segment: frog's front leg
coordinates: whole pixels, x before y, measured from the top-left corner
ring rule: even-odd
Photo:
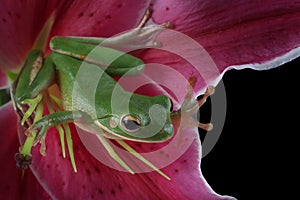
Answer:
[[[38,50],[31,51],[16,80],[11,87],[11,95],[14,105],[16,112],[21,119],[21,123],[27,127],[31,125],[33,121],[33,114],[37,107],[42,101],[42,92],[55,82],[55,72],[54,65],[51,59],[48,58],[44,59],[42,51]]]
[[[25,141],[23,148],[21,153],[17,154],[15,158],[17,162],[17,166],[18,166],[22,169],[26,169],[30,165],[32,160],[29,152],[31,151],[32,145],[42,140],[49,128],[59,125],[63,124],[66,134],[67,142],[71,161],[74,171],[77,172],[74,155],[70,129],[67,123],[73,122],[78,119],[81,120],[88,125],[92,127],[99,132],[103,132],[99,126],[95,122],[98,120],[93,120],[89,115],[81,111],[65,111],[61,112],[58,112],[47,115],[37,121],[30,127],[26,131],[26,135],[28,135],[28,140],[33,140],[30,138],[34,137],[34,141],[33,143]],[[106,149],[110,156],[129,172],[134,175],[134,172],[119,156],[109,144],[106,138],[99,134],[96,134],[98,139]]]
[[[28,161],[31,156],[31,150],[33,146],[39,142],[41,142],[41,154],[45,155],[45,139],[47,131],[52,127],[56,126],[59,132],[63,131],[66,135],[67,143],[71,162],[73,166],[74,171],[77,172],[74,156],[73,150],[73,146],[70,129],[68,123],[73,122],[77,118],[82,118],[88,116],[82,112],[78,111],[64,111],[62,112],[57,112],[47,115],[43,117],[38,117],[41,119],[35,121],[27,130],[26,128],[25,134],[27,137],[24,144],[21,148],[20,153],[16,154],[15,158],[17,162],[17,166],[22,169],[25,169],[32,163]],[[36,112],[42,113],[38,111],[39,109],[43,110],[43,107],[38,107]],[[63,130],[61,127],[62,124]]]
[[[68,123],[72,122],[76,119],[86,117],[84,118],[88,119],[87,115],[83,112],[79,111],[63,111],[61,112],[56,112],[45,116],[40,119],[33,124],[25,131],[25,135],[31,136],[33,133],[37,132],[36,136],[35,137],[35,142],[39,141],[45,134],[48,130],[50,128],[54,126]]]

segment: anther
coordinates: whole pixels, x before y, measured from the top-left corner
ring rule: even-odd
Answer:
[[[14,159],[15,157],[16,165],[19,169],[23,170],[27,169],[32,162],[32,156],[30,155],[25,155],[21,153],[16,153]]]

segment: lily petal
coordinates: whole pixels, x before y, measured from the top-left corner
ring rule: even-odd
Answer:
[[[149,4],[149,0],[137,1],[132,1],[124,2],[119,0],[109,1],[110,0],[102,1],[86,1],[74,0],[72,1],[54,1],[46,2],[36,1],[32,2],[20,1],[16,3],[15,1],[6,1],[2,3],[0,10],[0,41],[1,45],[0,52],[0,63],[1,71],[5,71],[18,68],[24,61],[26,56],[31,49],[38,35],[50,16],[54,16],[54,24],[50,35],[65,35],[88,36],[110,36],[134,27],[141,19]]]
[[[0,88],[6,86],[7,86],[7,79],[6,75],[2,72],[0,70]]]
[[[60,17],[53,29],[53,35],[64,35],[87,36],[108,37],[132,28],[136,26],[140,21],[149,5],[149,0],[145,0],[139,1],[138,0],[125,2],[120,0],[107,1],[99,1],[95,0],[86,2],[87,1],[83,1],[77,0],[68,5],[68,8],[63,10],[59,13]]]
[[[293,49],[298,52],[299,43],[295,42],[299,35],[299,30],[290,26],[292,24],[298,28],[299,22],[295,19],[300,16],[298,12],[299,6],[287,6],[286,2],[278,1],[272,6],[263,6],[257,10],[257,2],[249,1],[248,5],[256,6],[254,10],[243,17],[247,4],[240,4],[235,1],[227,4],[230,11],[234,4],[239,12],[235,12],[233,20],[226,12],[227,9],[213,2],[196,1],[192,2],[182,1],[164,2],[154,1],[153,5],[154,11],[154,21],[158,23],[169,21],[173,22],[175,30],[181,30],[193,37],[207,50],[217,65],[219,73],[208,74],[211,81],[219,78],[226,68],[234,66],[251,66],[247,64],[259,63],[258,68],[266,68],[264,63],[272,61],[281,56],[285,57],[274,64],[274,67],[294,57],[289,54]],[[84,148],[73,127],[73,138],[75,146],[75,159],[77,160],[78,174],[72,172],[70,163],[62,158],[58,135],[54,130],[49,131],[47,141],[47,148],[51,149],[46,158],[41,157],[36,147],[33,152],[34,158],[32,169],[39,181],[52,198],[97,198],[102,197],[110,199],[116,199],[120,197],[141,198],[167,198],[172,196],[194,199],[228,199],[232,197],[222,197],[215,194],[206,183],[199,171],[199,158],[201,154],[199,150],[199,141],[197,137],[183,156],[171,165],[162,169],[173,177],[170,183],[154,172],[144,174],[132,175],[112,169],[100,163]],[[189,70],[188,66],[176,57],[159,55],[154,51],[143,55],[146,60],[160,63],[171,64],[174,69],[179,70],[187,78],[198,75],[195,70]],[[74,18],[91,16],[80,11],[79,14],[65,17],[65,21],[69,23]],[[2,55],[9,57],[0,66],[16,65],[11,62],[12,56],[7,53]],[[63,30],[63,26],[58,23],[58,28],[53,28],[53,33],[69,34]],[[196,87],[199,92],[208,84],[203,81],[198,81]],[[174,83],[178,80],[173,77],[164,77],[165,81]],[[24,52],[30,49],[30,45],[19,45]],[[186,161],[192,163],[191,167],[179,164]],[[181,179],[189,183],[188,188],[181,184]],[[140,150],[149,149],[149,145],[143,145]],[[113,19],[112,15],[105,15],[106,20]],[[78,26],[76,30],[82,30],[82,35],[86,30]],[[22,60],[25,54],[20,53],[18,57]],[[167,11],[174,11],[173,14],[167,15]],[[7,22],[7,18],[2,18],[2,23]],[[287,30],[284,35],[278,31],[286,30]],[[235,15],[237,13],[241,13],[240,19]],[[195,134],[193,130],[184,133]],[[280,38],[289,35],[278,43]],[[198,192],[195,185],[201,186]],[[270,36],[270,31],[277,33]],[[96,33],[85,33],[90,36]],[[190,19],[190,23],[186,23],[186,19]],[[188,15],[187,10],[193,10]],[[203,15],[198,15],[194,13],[203,13]],[[180,173],[186,170],[188,173]],[[62,19],[65,15],[61,13]],[[240,39],[236,41],[237,35]],[[278,11],[282,16],[277,15]],[[4,70],[9,69],[4,66]],[[8,15],[8,12],[2,12]]]
[[[0,108],[0,128],[1,132],[0,136],[1,144],[1,149],[0,160],[2,164],[0,166],[1,175],[0,188],[0,199],[8,199],[6,198],[15,199],[50,199],[48,195],[34,176],[30,170],[27,170],[24,175],[22,180],[22,172],[15,166],[15,162],[13,158],[20,145],[18,140],[16,136],[17,134],[17,119],[13,109],[12,103],[9,103]]]
[[[219,74],[207,74],[208,78],[220,80],[217,76],[224,73],[225,69],[235,68],[239,69],[248,67],[256,69],[268,69],[276,67],[293,59],[300,55],[300,2],[297,0],[288,1],[281,0],[261,2],[257,0],[237,1],[186,1],[172,0],[168,1],[152,1],[153,11],[153,21],[159,24],[170,21],[174,24],[174,29],[182,32],[199,42],[209,54],[215,63],[219,70]],[[196,71],[185,64],[178,58],[153,51],[152,53],[148,52],[145,57],[149,62],[162,63],[168,65],[178,70],[186,76]],[[196,87],[198,92],[209,83],[198,82]],[[167,81],[174,82],[177,77],[169,77]]]
[[[1,19],[0,24],[0,40],[1,44],[0,53],[0,66],[1,71],[6,71],[9,69],[15,69],[21,65],[24,61],[26,55],[32,47],[36,38],[47,19],[51,14],[55,8],[56,1],[47,2],[37,1],[35,3],[31,3],[22,1],[17,2],[13,1],[3,1],[0,9],[0,13]]]

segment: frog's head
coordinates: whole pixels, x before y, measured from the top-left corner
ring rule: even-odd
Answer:
[[[128,93],[117,99],[117,102],[111,104],[111,109],[107,112],[113,114],[108,114],[103,117],[98,118],[96,123],[101,127],[104,132],[103,134],[107,137],[115,139],[124,139],[143,142],[163,142],[171,138],[174,134],[174,126],[178,130],[177,134],[180,134],[180,130],[185,127],[198,127],[207,131],[212,130],[212,124],[210,123],[205,124],[199,122],[196,118],[198,110],[208,97],[214,93],[214,87],[209,85],[201,98],[197,100],[192,96],[194,86],[196,81],[196,77],[191,77],[189,80],[188,90],[183,103],[180,109],[172,112],[172,102],[166,95],[160,95],[152,97],[135,94],[130,94],[130,98],[126,97]]]
[[[118,138],[130,140],[134,141],[147,142],[161,142],[165,141],[169,139],[174,135],[174,131],[170,115],[170,110],[172,106],[170,100],[167,96],[161,95],[152,97],[135,94],[132,94],[127,100],[120,98],[117,103],[112,106],[112,115],[97,119],[98,121],[104,131],[104,133],[107,137],[114,138]]]

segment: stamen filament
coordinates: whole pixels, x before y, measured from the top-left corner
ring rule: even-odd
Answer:
[[[170,177],[169,177],[159,169],[146,159],[137,152],[130,146],[125,142],[122,140],[116,140],[118,143],[130,153],[143,162],[158,173],[162,176],[168,180],[171,180]]]
[[[70,158],[71,162],[74,172],[77,172],[77,169],[74,157],[73,145],[73,141],[72,140],[70,128],[68,124],[63,124],[64,129],[65,129],[67,144]]]
[[[62,104],[61,100],[56,97],[56,96],[46,93],[45,95],[46,103],[48,107],[50,114],[54,113],[54,106],[52,100],[53,100],[60,108]],[[58,126],[55,126],[59,134],[60,138],[61,147],[63,158],[66,158],[65,142],[64,137],[64,130],[60,125],[56,125]]]
[[[122,160],[110,145],[105,138],[99,135],[96,135],[99,140],[105,148],[111,157],[117,162],[130,173],[133,174],[135,174],[135,172]]]
[[[59,134],[60,138],[61,147],[63,158],[66,158],[65,144],[64,135],[64,129],[59,125],[57,125],[56,128]]]

